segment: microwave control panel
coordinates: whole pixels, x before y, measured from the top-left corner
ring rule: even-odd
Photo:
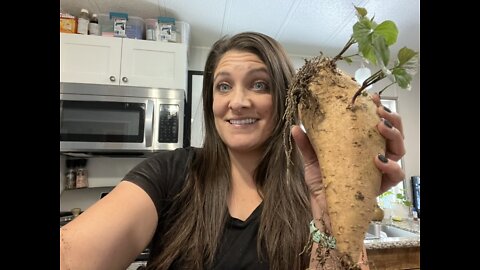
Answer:
[[[178,141],[179,112],[179,107],[180,106],[176,105],[160,104],[159,119],[158,142],[161,143],[177,143]]]

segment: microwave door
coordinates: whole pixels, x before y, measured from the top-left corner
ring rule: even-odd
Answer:
[[[95,96],[67,94],[61,95],[60,144],[61,152],[94,152],[111,151],[115,152],[122,151],[149,151],[153,149],[145,144],[147,140],[153,140],[145,132],[152,129],[152,122],[153,106],[152,101],[146,98],[103,96]]]

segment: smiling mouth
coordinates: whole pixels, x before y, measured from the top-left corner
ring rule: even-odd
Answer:
[[[233,125],[246,125],[253,124],[259,120],[257,119],[252,118],[249,118],[245,119],[234,119],[228,120],[226,121]]]

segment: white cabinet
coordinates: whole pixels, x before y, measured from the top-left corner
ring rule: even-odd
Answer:
[[[186,89],[187,83],[187,45],[180,43],[168,43],[122,38],[68,34],[60,33],[60,82],[116,85],[176,89]]]

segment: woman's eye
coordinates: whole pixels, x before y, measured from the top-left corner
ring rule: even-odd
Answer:
[[[218,91],[222,92],[226,92],[230,90],[231,88],[228,84],[224,83],[218,83],[216,89],[217,87]]]
[[[259,81],[255,82],[254,81],[253,88],[254,90],[261,91],[268,90],[268,86],[265,82]]]

